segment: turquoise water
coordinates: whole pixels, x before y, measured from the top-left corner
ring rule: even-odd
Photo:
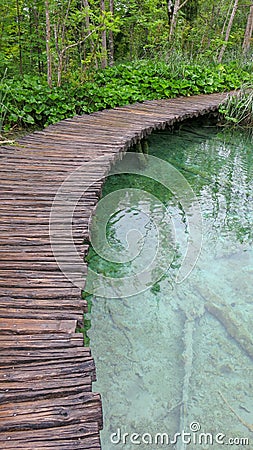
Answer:
[[[188,124],[174,132],[166,131],[152,134],[149,139],[150,154],[167,161],[180,171],[192,187],[199,202],[202,218],[202,248],[197,263],[189,276],[180,284],[176,283],[176,275],[182,263],[183,249],[189,235],[182,207],[169,191],[144,177],[133,175],[116,175],[109,177],[104,186],[104,197],[114,190],[133,188],[149,191],[163,202],[174,221],[177,237],[173,250],[168,242],[169,271],[149,289],[132,297],[110,298],[93,298],[89,336],[97,368],[97,381],[94,388],[102,394],[104,417],[104,430],[101,434],[103,450],[145,448],[197,449],[220,449],[234,440],[236,448],[253,448],[253,323],[252,284],[253,262],[252,240],[253,236],[252,196],[253,154],[252,141],[242,134],[220,134],[214,126]],[[144,207],[161,221],[164,213],[158,200],[142,195],[136,206],[122,202],[108,223],[107,230],[108,242],[120,252],[125,247],[125,236],[128,228],[139,226],[145,234],[151,252],[155,244],[156,230],[148,215],[140,212]],[[90,252],[90,267],[114,277],[121,276],[129,271],[131,264],[110,263]],[[183,431],[191,433],[173,444],[173,435]],[[161,444],[157,433],[166,433]],[[244,445],[242,439],[249,439],[249,445]],[[162,246],[166,251],[166,238]],[[201,432],[210,434],[201,437]]]

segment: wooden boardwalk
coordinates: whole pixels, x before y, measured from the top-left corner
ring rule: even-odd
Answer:
[[[68,174],[85,161],[91,161],[102,154],[106,156],[106,163],[101,167],[94,163],[89,165],[88,182],[94,177],[101,176],[101,180],[96,182],[84,195],[81,207],[74,223],[74,236],[76,247],[81,255],[88,251],[82,241],[88,230],[88,220],[100,195],[104,177],[118,155],[155,130],[185,119],[199,116],[215,110],[225,97],[224,93],[169,100],[149,101],[143,103],[68,119],[19,140],[18,145],[0,148],[1,191],[0,212],[0,341],[1,364],[0,371],[0,449],[53,450],[100,449],[99,432],[102,426],[102,411],[100,395],[92,391],[92,383],[95,379],[95,365],[89,348],[84,348],[82,334],[75,332],[77,325],[82,324],[83,314],[87,306],[81,295],[80,289],[72,285],[61,272],[56,263],[50,246],[49,231],[49,218],[52,202],[59,187]]]

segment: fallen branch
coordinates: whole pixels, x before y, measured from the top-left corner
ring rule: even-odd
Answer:
[[[195,318],[187,318],[184,327],[184,334],[183,338],[185,349],[183,354],[184,364],[184,375],[182,395],[182,403],[180,409],[180,430],[185,430],[187,425],[188,406],[189,396],[189,391],[190,379],[192,374],[193,354],[193,337],[195,321]],[[177,450],[186,450],[186,444],[180,441],[177,446]]]
[[[218,392],[224,402],[228,407],[232,413],[236,416],[240,423],[244,425],[250,432],[253,432],[253,424],[250,424],[244,421],[237,413],[234,409],[228,402],[226,398],[224,396],[219,390]]]
[[[206,287],[204,289],[198,286],[195,287],[195,291],[199,292],[201,296],[205,301],[204,305],[206,310],[216,318],[224,327],[227,332],[237,343],[252,360],[253,358],[253,342],[251,334],[244,328],[243,321],[239,321],[232,311],[230,306],[223,302],[219,296]]]

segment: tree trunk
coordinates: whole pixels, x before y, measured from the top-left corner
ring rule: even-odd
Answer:
[[[57,77],[57,87],[60,87],[61,85],[62,74],[63,68],[63,57],[64,55],[61,51],[58,56],[58,60]]]
[[[109,65],[112,66],[114,65],[114,42],[113,31],[111,30],[109,30],[109,39],[108,37],[109,45]],[[114,12],[114,0],[110,0],[109,5],[110,8],[110,12],[113,18]]]
[[[218,62],[221,63],[226,47],[227,42],[228,42],[231,30],[235,16],[238,6],[238,4],[239,0],[235,0],[234,3],[234,5],[231,14],[228,24],[225,37],[225,42],[221,48],[218,58]]]
[[[51,33],[50,19],[49,8],[49,1],[45,0],[45,4],[46,24],[46,44],[47,64],[47,81],[50,88],[52,88],[52,58],[50,45]]]
[[[177,24],[178,14],[178,13],[183,7],[187,2],[189,0],[184,0],[181,4],[181,0],[175,0],[174,4],[174,6],[170,0],[168,3],[168,9],[170,6],[170,10],[169,10],[170,12],[172,7],[173,13],[171,19],[170,26],[169,39],[171,39],[172,38]]]
[[[19,71],[22,76],[23,70],[22,51],[21,34],[21,20],[20,9],[19,0],[16,0],[17,21],[18,33],[18,39],[19,57]]]
[[[171,22],[173,17],[174,4],[173,0],[168,0],[167,5],[168,18],[168,22],[169,26],[171,26]]]
[[[171,39],[174,33],[175,27],[176,29],[177,20],[177,16],[180,4],[180,0],[175,0],[173,11],[172,18],[171,16],[170,30],[169,35],[170,39]]]
[[[90,34],[90,26],[89,5],[89,1],[87,0],[83,0],[83,5],[86,10],[85,17],[86,36]],[[94,57],[95,68],[98,69],[98,63],[95,51],[95,44],[93,39],[91,36],[90,41],[91,54],[95,56]]]
[[[250,42],[252,37],[253,31],[253,5],[251,5],[249,14],[246,27],[243,44],[243,52],[246,54],[250,47]]]
[[[63,65],[63,61],[64,53],[61,49],[59,43],[59,38],[60,30],[59,32],[59,27],[55,22],[54,27],[55,47],[56,48],[57,56],[57,87],[59,87],[61,86],[61,82]],[[63,37],[63,33],[62,31],[62,35]],[[63,42],[60,43],[63,44]]]
[[[101,68],[104,69],[107,65],[107,48],[106,31],[105,26],[102,32],[102,53],[101,64]],[[105,0],[100,0],[100,5],[102,20],[104,19],[105,11]]]
[[[222,38],[224,34],[226,29],[227,23],[231,14],[231,12],[233,5],[233,0],[230,0],[230,4],[227,11],[221,32],[221,38]]]
[[[38,10],[36,6],[30,8],[30,31],[31,41],[32,39],[33,34],[34,26],[37,31],[37,37],[38,39],[35,48],[37,54],[38,72],[40,76],[43,72],[43,68],[42,51],[40,41],[41,34],[40,21],[40,15]],[[32,19],[31,19],[33,16],[33,22]],[[32,70],[32,65],[31,68]]]

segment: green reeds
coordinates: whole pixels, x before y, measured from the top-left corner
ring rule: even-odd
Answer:
[[[232,95],[229,95],[225,102],[221,106],[219,110],[223,117],[224,123],[221,125],[246,129],[253,135],[253,92],[252,85],[246,85],[241,86],[241,89]]]

